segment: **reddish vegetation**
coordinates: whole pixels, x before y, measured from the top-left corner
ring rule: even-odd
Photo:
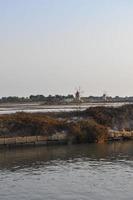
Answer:
[[[71,120],[69,123],[66,119],[62,120],[54,118],[41,114],[40,114],[19,113],[16,114],[0,116],[0,136],[3,137],[23,136],[38,135],[52,135],[55,133],[64,131],[66,132],[68,136],[67,138],[73,142],[79,143],[84,142],[97,142],[106,138],[107,130],[104,126],[98,124],[94,121],[90,120],[80,120],[75,122]]]
[[[85,115],[92,118],[98,123],[103,125],[108,126],[112,128],[117,128],[118,130],[122,129],[133,130],[133,105],[131,104],[132,105],[127,105],[116,108],[110,107],[98,107],[90,108],[85,111],[84,112]]]
[[[39,135],[52,135],[58,132],[60,133],[65,132],[67,135],[68,142],[69,140],[76,143],[87,142],[101,142],[107,139],[107,127],[113,128],[117,128],[118,130],[123,129],[133,130],[133,105],[128,105],[121,107],[117,108],[101,107],[96,107],[90,108],[84,111],[81,111],[56,114],[58,113],[46,114],[39,114],[23,113],[19,113],[8,115],[0,115],[0,136],[5,137]]]
[[[0,116],[0,135],[8,135],[12,136],[17,135],[38,135],[46,135],[55,133],[55,131],[57,131],[62,128],[63,124],[63,122],[49,117],[47,116],[43,116],[39,114],[21,113],[15,113],[17,114],[5,115]]]
[[[106,127],[98,124],[95,121],[91,120],[83,120],[76,123],[73,123],[71,127],[70,125],[70,132],[71,136],[74,136],[74,141],[77,143],[87,143],[98,142],[102,142],[106,140],[107,138],[107,132],[108,132]]]
[[[113,129],[114,128],[120,130],[122,129],[133,130],[133,104],[128,104],[130,105],[125,105],[120,107],[114,108],[116,107],[91,107],[87,109],[84,111],[78,111],[66,113],[60,113],[56,115],[57,117],[70,118],[76,117],[84,119],[92,119],[98,123],[99,124],[109,127]]]

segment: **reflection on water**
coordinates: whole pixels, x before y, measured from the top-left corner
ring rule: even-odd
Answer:
[[[83,199],[88,200],[105,200],[120,199],[131,200],[133,196],[132,185],[133,187],[133,142],[127,142],[119,143],[106,144],[99,144],[79,145],[65,146],[43,147],[14,149],[0,150],[0,199],[5,200],[13,199],[20,200],[24,199],[29,200],[31,199],[40,200],[44,199],[71,200]]]

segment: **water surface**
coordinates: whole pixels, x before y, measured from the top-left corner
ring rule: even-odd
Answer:
[[[117,107],[122,106],[128,104],[133,104],[132,102],[116,102],[110,103],[108,102],[104,103],[106,102],[102,103],[83,103],[79,104],[61,105],[42,105],[38,103],[30,103],[24,104],[6,103],[0,104],[0,114],[10,114],[18,112],[26,112],[35,113],[39,112],[39,113],[56,112],[68,112],[78,110],[76,109],[81,110],[81,111],[91,107],[101,106],[112,107]]]
[[[111,144],[95,144],[83,145],[61,146],[27,148],[4,150],[0,149],[0,199],[3,200],[79,200],[129,200],[133,199],[133,142],[128,142],[120,143],[116,142]]]

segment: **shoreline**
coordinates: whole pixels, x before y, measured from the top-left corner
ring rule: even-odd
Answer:
[[[39,136],[41,135],[34,136],[30,136],[12,137],[1,137],[0,140],[0,149],[7,148],[27,147],[47,146],[60,145],[67,145],[78,144],[78,143],[73,143],[66,138],[66,135],[58,136],[60,135],[54,134],[56,135],[45,137],[47,136]],[[132,141],[133,139],[133,132],[125,132],[125,133],[120,131],[114,132],[112,130],[110,135],[109,133],[107,140],[103,142],[94,142],[97,143],[106,143],[123,141]]]

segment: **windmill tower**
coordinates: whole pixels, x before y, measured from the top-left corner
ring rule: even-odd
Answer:
[[[78,89],[75,94],[75,99],[77,102],[80,101],[80,93]]]
[[[77,103],[81,103],[82,102],[81,97],[81,93],[82,95],[83,91],[82,92],[80,86],[79,88],[76,88],[75,93],[75,100]]]
[[[104,92],[102,98],[105,103],[107,100],[107,92]]]

